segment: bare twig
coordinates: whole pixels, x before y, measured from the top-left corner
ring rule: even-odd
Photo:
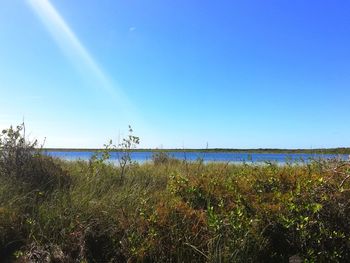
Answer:
[[[206,254],[193,245],[189,243],[186,242],[183,244],[187,245],[193,249],[198,253],[202,255],[203,256],[208,260],[209,258]]]
[[[346,181],[347,180],[350,178],[350,174],[348,174],[342,181],[340,185],[339,184],[339,188],[342,188],[344,184]]]

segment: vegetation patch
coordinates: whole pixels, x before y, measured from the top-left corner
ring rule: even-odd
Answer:
[[[205,163],[199,160],[194,162],[174,160],[166,153],[155,153],[152,163],[134,164],[128,155],[138,142],[138,137],[131,135],[124,140],[120,166],[107,163],[109,150],[119,146],[108,145],[88,162],[78,161],[68,162],[43,156],[34,143],[25,142],[22,125],[2,132],[0,139],[0,262],[288,262],[291,258],[309,262],[349,262],[350,256],[350,162],[341,160],[326,160],[300,164],[277,165],[270,163],[265,165],[245,164]]]

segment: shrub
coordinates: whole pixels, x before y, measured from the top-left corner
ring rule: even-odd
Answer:
[[[15,129],[11,126],[8,130],[3,130],[0,139],[0,176],[7,177],[19,186],[33,190],[48,192],[58,187],[67,187],[70,181],[67,174],[53,158],[43,155],[41,149],[36,148],[37,144],[37,141],[31,142],[27,142],[25,138],[25,126],[23,124],[17,126]]]
[[[173,157],[168,153],[163,151],[158,151],[160,152],[154,152],[152,155],[152,160],[153,164],[157,166],[162,165],[168,165],[175,164],[179,164],[181,161]]]

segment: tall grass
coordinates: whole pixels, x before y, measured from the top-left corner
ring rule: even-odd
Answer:
[[[81,161],[67,162],[43,156],[27,143],[6,133],[1,137],[0,178],[0,262],[197,262],[287,262],[293,255],[309,262],[346,262],[350,260],[350,195],[348,178],[350,167],[349,162],[337,160],[317,161],[306,164],[274,165],[234,164],[175,161],[163,154],[154,158],[154,163],[130,164],[122,172],[120,167],[97,161],[85,162]],[[9,146],[14,154],[9,154]]]

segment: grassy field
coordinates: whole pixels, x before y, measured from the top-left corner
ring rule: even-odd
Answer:
[[[108,165],[104,161],[109,155],[86,162],[81,161],[67,162],[44,156],[21,137],[20,131],[10,130],[2,135],[0,142],[0,262],[288,262],[290,257],[295,256],[307,262],[348,262],[350,258],[350,190],[350,163],[338,160],[316,161],[306,164],[268,165],[209,163],[180,161],[169,158],[166,153],[155,153],[152,163],[140,164],[127,162],[124,167]]]

